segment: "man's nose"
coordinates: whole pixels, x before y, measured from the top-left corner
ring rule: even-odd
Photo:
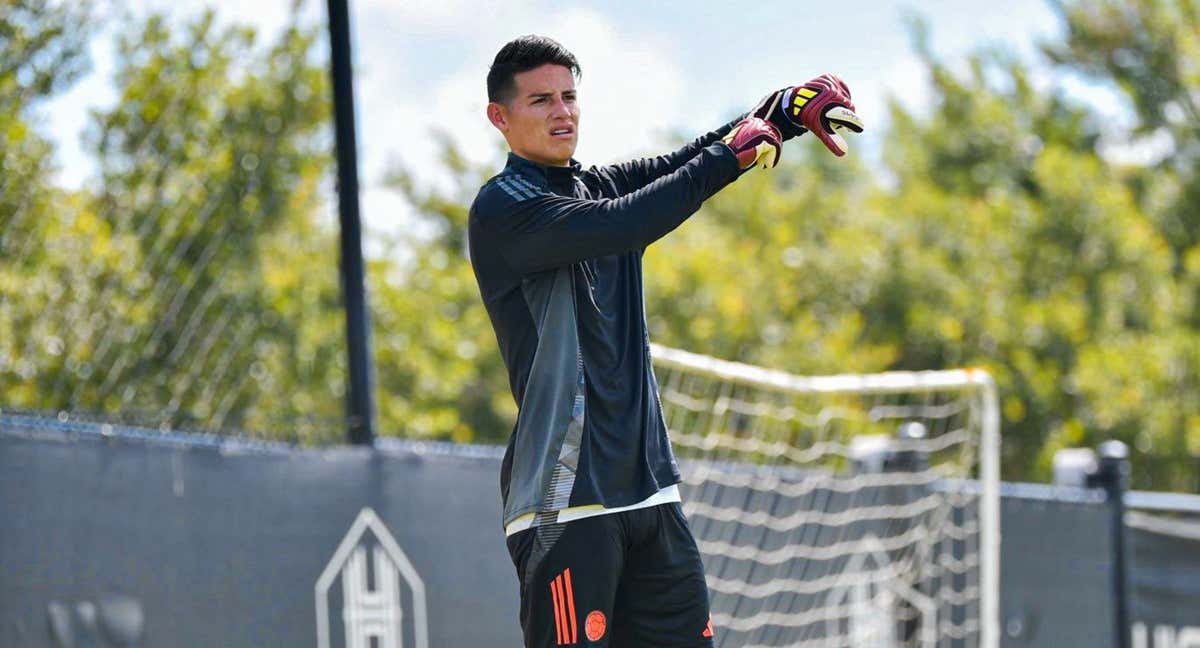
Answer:
[[[557,117],[570,117],[570,109],[565,100],[560,97],[554,101],[552,116]]]

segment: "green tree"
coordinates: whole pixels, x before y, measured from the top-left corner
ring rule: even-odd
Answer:
[[[516,411],[488,317],[479,300],[479,292],[465,251],[468,208],[477,190],[493,172],[471,165],[457,152],[448,136],[441,134],[441,164],[455,179],[450,191],[419,187],[404,168],[393,169],[387,181],[413,205],[423,227],[417,229],[433,231],[432,236],[402,235],[383,259],[370,264],[371,298],[380,429],[382,433],[418,437],[447,438],[463,442],[504,443],[511,429]],[[405,261],[398,261],[406,251],[412,256]]]
[[[1129,136],[1135,139],[1156,134],[1164,135],[1169,143],[1169,154],[1135,176],[1140,199],[1155,212],[1156,222],[1176,253],[1175,271],[1186,272],[1187,259],[1200,241],[1200,112],[1200,71],[1195,62],[1200,59],[1200,6],[1193,0],[1105,0],[1093,2],[1052,2],[1066,25],[1065,41],[1044,44],[1044,52],[1065,70],[1117,89],[1131,103],[1136,119]]]
[[[1170,248],[1166,255],[1173,287],[1170,297],[1161,295],[1175,322],[1141,338],[1113,337],[1107,346],[1083,357],[1091,369],[1081,387],[1096,407],[1095,430],[1118,431],[1141,451],[1135,483],[1200,489],[1200,390],[1200,127],[1200,7],[1194,0],[1106,0],[1098,2],[1054,2],[1067,28],[1064,41],[1044,44],[1045,53],[1066,72],[1112,88],[1128,100],[1134,119],[1130,132],[1117,134],[1117,146],[1144,145],[1148,141],[1159,141],[1163,154],[1148,165],[1123,168],[1122,180]]]
[[[87,69],[87,60],[84,53],[88,37],[93,3],[88,1],[70,3],[52,2],[48,0],[8,0],[0,8],[0,91],[0,103],[6,114],[22,111],[32,103],[65,88]]]
[[[140,279],[132,283],[108,281],[132,301],[130,308],[114,311],[70,339],[87,350],[88,361],[103,367],[103,378],[86,386],[96,390],[81,402],[99,402],[108,411],[147,411],[174,424],[267,430],[286,437],[307,438],[340,430],[343,343],[335,319],[337,298],[335,237],[317,224],[320,183],[327,175],[329,159],[327,68],[313,56],[318,30],[291,24],[274,42],[262,47],[252,29],[217,27],[211,10],[173,34],[163,17],[153,16],[118,39],[117,101],[112,109],[96,115],[94,146],[100,165],[103,186],[94,206],[114,231],[134,236],[141,253],[129,261]]]
[[[335,230],[319,221],[326,198],[330,151],[327,67],[315,55],[319,30],[292,23],[272,42],[263,44],[250,28],[218,28],[211,10],[176,28],[156,14],[125,29],[117,41],[116,103],[94,114],[89,140],[100,167],[99,190],[76,197],[71,207],[50,215],[40,235],[51,255],[39,260],[38,291],[28,291],[22,307],[38,314],[20,356],[41,358],[21,407],[100,414],[170,427],[240,430],[302,440],[341,437],[344,343],[340,317]]]
[[[0,4],[0,197],[0,391],[6,395],[4,406],[33,407],[37,391],[30,386],[34,375],[41,375],[58,350],[51,339],[32,334],[41,318],[39,304],[58,289],[52,277],[43,271],[47,264],[47,245],[57,215],[68,209],[73,199],[53,186],[54,163],[52,143],[37,131],[34,112],[40,102],[69,85],[86,68],[84,53],[91,3],[52,3],[41,0],[19,0]]]
[[[940,258],[938,276],[922,283],[932,291],[909,303],[899,334],[910,341],[933,335],[933,343],[942,349],[928,359],[985,364],[996,373],[1004,400],[1005,474],[1011,478],[1047,478],[1052,453],[1063,446],[1090,445],[1113,434],[1131,440],[1127,432],[1096,427],[1093,401],[1080,392],[1094,370],[1080,361],[1117,338],[1155,336],[1171,324],[1166,308],[1172,296],[1165,245],[1122,182],[1120,173],[1096,154],[1096,127],[1084,108],[1071,106],[1059,93],[1035,91],[1022,64],[995,57],[973,57],[968,78],[957,78],[942,64],[929,58],[936,98],[933,114],[921,120],[893,105],[894,128],[889,138],[890,166],[899,181],[897,189],[885,198],[901,221],[911,221],[928,234],[915,243]],[[957,340],[908,329],[921,327],[922,310],[958,319],[963,336]]]

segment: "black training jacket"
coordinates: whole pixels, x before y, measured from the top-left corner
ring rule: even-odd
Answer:
[[[527,513],[539,513],[534,524],[555,520],[554,511],[591,504],[611,508],[636,504],[680,479],[664,422],[649,353],[642,285],[643,249],[681,224],[706,200],[739,175],[737,160],[729,148],[718,141],[732,129],[733,121],[673,153],[611,166],[583,169],[573,159],[569,167],[546,167],[510,153],[505,169],[482,187],[470,209],[468,237],[471,263],[508,370],[511,390],[520,411],[500,471],[505,524]]]

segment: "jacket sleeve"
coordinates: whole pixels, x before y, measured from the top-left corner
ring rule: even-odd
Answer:
[[[665,175],[672,173],[695,156],[703,149],[727,135],[737,123],[747,115],[741,115],[728,123],[696,139],[674,152],[654,157],[642,158],[603,167],[592,167],[588,172],[597,174],[612,181],[620,196],[637,190]]]
[[[568,265],[585,259],[643,249],[675,228],[697,211],[703,202],[737,177],[740,172],[735,155],[719,142],[700,149],[696,155],[674,171],[635,191],[619,198],[594,200],[560,196],[539,190],[528,183],[500,176],[485,187],[473,208],[472,218],[478,226],[477,232],[488,239],[474,244],[493,246],[513,269],[524,275]]]

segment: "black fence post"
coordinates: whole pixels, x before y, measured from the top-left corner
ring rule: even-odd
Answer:
[[[1127,546],[1124,519],[1125,510],[1124,497],[1129,485],[1130,468],[1128,446],[1116,440],[1103,443],[1098,447],[1099,463],[1092,485],[1105,490],[1110,513],[1111,540],[1113,553],[1113,566],[1112,587],[1114,607],[1114,629],[1117,648],[1131,648],[1131,621],[1130,617]]]
[[[349,389],[347,396],[348,440],[355,444],[372,444],[374,440],[368,311],[366,305],[365,284],[358,193],[358,186],[348,0],[328,0],[333,101],[334,107],[341,248],[341,274],[347,326]]]

